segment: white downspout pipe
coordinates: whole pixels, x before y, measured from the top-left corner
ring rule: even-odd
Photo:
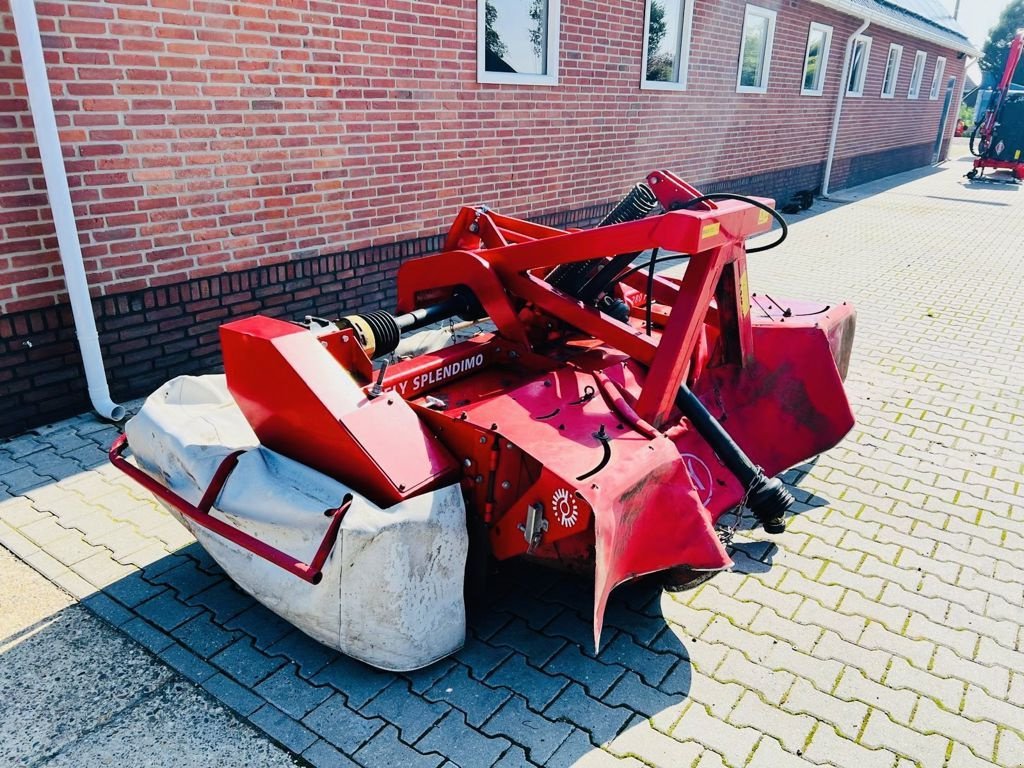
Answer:
[[[84,365],[90,400],[97,413],[107,419],[118,421],[124,417],[125,409],[111,399],[105,373],[71,199],[43,53],[34,0],[12,0],[11,4],[30,106],[62,263],[79,345]]]
[[[826,160],[821,196],[827,199],[829,192],[829,186],[839,129],[842,109],[848,84],[850,66],[854,42],[857,36],[863,33],[871,23],[869,19],[864,19],[858,29],[852,33],[847,42],[841,78],[840,87],[835,110]]]

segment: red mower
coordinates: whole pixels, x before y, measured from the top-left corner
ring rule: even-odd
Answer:
[[[768,533],[782,533],[792,496],[775,475],[834,446],[855,423],[843,386],[854,334],[855,314],[851,305],[788,301],[748,292],[745,239],[781,224],[779,243],[787,231],[771,200],[724,194],[703,195],[668,171],[651,172],[595,229],[566,231],[498,214],[484,206],[462,208],[440,254],[404,262],[397,275],[397,313],[379,311],[294,323],[257,315],[221,327],[225,376],[177,378],[152,395],[111,450],[111,460],[165,502],[232,578],[263,603],[320,641],[380,668],[414,669],[456,651],[465,639],[464,586],[480,586],[488,561],[523,557],[594,576],[594,642],[612,589],[630,579],[661,572],[670,588],[689,587],[733,565],[718,528],[724,516],[748,510]],[[686,256],[682,278],[660,276],[657,266]],[[138,467],[122,455],[130,442]]]

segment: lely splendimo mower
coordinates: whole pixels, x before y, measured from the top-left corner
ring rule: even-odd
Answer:
[[[662,572],[670,586],[686,587],[732,565],[715,524],[743,504],[769,533],[781,533],[792,497],[774,475],[835,445],[854,423],[843,385],[854,332],[854,308],[751,296],[747,282],[745,239],[772,228],[772,200],[701,194],[668,171],[651,172],[596,228],[569,232],[501,215],[481,205],[460,210],[440,254],[405,262],[397,274],[397,313],[378,311],[298,324],[256,315],[221,327],[225,376],[175,378],[151,396],[110,452],[113,462],[155,493],[244,590],[321,642],[383,669],[412,670],[454,652],[464,643],[466,561],[473,580],[478,563],[521,556],[593,575],[595,643],[612,588],[642,575]],[[688,254],[682,279],[659,276],[656,264]],[[129,443],[138,467],[123,456]]]

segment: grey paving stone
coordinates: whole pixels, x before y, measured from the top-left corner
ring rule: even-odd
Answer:
[[[97,593],[84,599],[81,603],[91,610],[113,626],[118,627],[133,619],[133,614],[102,593]]]
[[[573,730],[567,738],[546,763],[545,768],[573,768],[582,757],[594,751],[595,748],[591,741],[589,734],[581,730]]]
[[[142,616],[162,629],[169,631],[182,624],[200,612],[198,608],[188,606],[183,603],[171,592],[164,592],[137,606],[136,611]]]
[[[631,635],[639,645],[648,646],[665,629],[666,621],[660,614],[655,616],[649,615],[626,604],[626,596],[618,596],[618,599],[611,599],[604,618],[604,626],[616,628]],[[646,586],[642,594],[646,596],[645,600],[650,601],[650,589]]]
[[[584,685],[590,694],[596,698],[601,698],[626,671],[623,667],[600,662],[582,653],[578,646],[569,643],[543,668],[547,673],[563,675]]]
[[[437,768],[445,759],[436,754],[425,755],[403,743],[398,736],[398,732],[393,726],[387,726],[379,732],[352,757],[362,765],[385,768],[389,766],[407,768]]]
[[[317,736],[293,719],[268,703],[259,709],[251,715],[250,721],[293,752],[300,753],[317,741]]]
[[[517,745],[513,745],[501,758],[498,762],[494,764],[493,768],[534,768],[537,764],[528,759],[523,749]]]
[[[253,693],[247,688],[242,686],[219,672],[202,682],[202,687],[231,709],[244,716],[248,716],[266,703],[263,699]]]
[[[472,618],[469,628],[473,635],[482,640],[486,641],[503,626],[511,621],[513,617],[509,614],[498,610],[492,606],[485,610],[478,611]]]
[[[306,716],[303,721],[306,726],[347,754],[353,754],[386,725],[385,721],[377,718],[368,719],[363,717],[345,704],[344,695],[334,694]]]
[[[328,686],[317,687],[297,676],[297,667],[289,663],[255,687],[255,691],[284,712],[297,719],[301,719],[332,694],[333,689]]]
[[[190,598],[224,580],[223,574],[212,575],[198,568],[192,560],[184,557],[183,562],[155,576],[150,580],[155,584],[163,584],[174,589],[180,599],[187,602]]]
[[[574,729],[570,724],[550,720],[530,710],[522,698],[517,696],[505,703],[501,708],[482,728],[485,733],[507,737],[512,741],[527,748],[530,760],[543,766]]]
[[[248,595],[227,579],[214,585],[200,593],[192,596],[185,601],[189,604],[205,607],[213,613],[216,622],[223,625],[229,620],[256,604],[255,600]]]
[[[488,642],[495,645],[504,646],[524,655],[534,666],[543,667],[566,643],[565,639],[549,636],[529,627],[525,622],[517,618],[500,629]]]
[[[544,712],[546,717],[568,721],[591,734],[592,741],[601,744],[611,740],[624,726],[632,716],[633,712],[624,708],[614,708],[588,696],[582,687],[573,682]]]
[[[269,657],[253,647],[251,639],[244,636],[211,658],[210,661],[240,683],[247,686],[252,687],[270,675],[286,663],[281,657]]]
[[[158,629],[139,617],[135,617],[121,626],[120,629],[152,652],[157,653],[173,644],[173,639],[164,632]]]
[[[433,701],[445,701],[462,711],[470,725],[478,727],[494,713],[511,695],[509,691],[490,687],[471,678],[466,667],[455,665],[451,670],[434,684],[424,695],[426,699]]]
[[[274,643],[280,640],[294,629],[292,625],[260,604],[255,604],[241,613],[233,617],[224,624],[226,629],[239,629],[253,638],[254,645],[261,650],[265,650]]]
[[[333,661],[338,658],[340,654],[297,630],[296,629],[267,648],[265,652],[269,655],[280,655],[297,664],[299,669],[299,675],[306,678],[311,678]]]
[[[368,717],[380,717],[399,728],[403,741],[414,743],[450,710],[450,706],[440,703],[428,702],[416,695],[411,694],[406,683],[397,679],[376,696],[360,708],[361,713]]]
[[[483,679],[513,653],[512,649],[502,646],[494,646],[475,638],[470,638],[465,645],[454,657],[469,668],[473,677],[477,679]]]
[[[453,709],[415,744],[420,752],[436,752],[447,756],[461,768],[490,768],[509,747],[511,742],[503,738],[491,738],[468,726],[462,713]]]
[[[315,768],[360,768],[357,764],[323,740],[319,740],[302,753],[302,758]]]
[[[594,656],[594,645],[593,628],[591,623],[582,619],[575,611],[563,611],[550,622],[544,629],[545,634],[562,637],[570,641],[579,647],[588,655]],[[605,628],[602,639],[605,644],[614,636],[611,629]]]
[[[159,657],[181,674],[196,683],[201,683],[216,674],[216,670],[189,650],[175,643],[159,652]]]
[[[184,645],[203,658],[209,658],[239,638],[240,633],[227,632],[213,622],[210,614],[205,612],[196,616],[173,630],[172,634]]]
[[[380,671],[346,656],[340,656],[323,670],[313,677],[313,683],[329,685],[343,693],[349,706],[358,710],[398,678],[392,673]]]
[[[54,478],[39,474],[26,466],[22,465],[18,469],[8,472],[3,475],[3,480],[10,493],[14,495],[20,495],[29,490],[54,482]]]
[[[685,701],[685,697],[672,696],[644,683],[634,671],[628,671],[602,700],[606,704],[610,706],[623,706],[651,718],[658,713]]]
[[[449,657],[417,670],[401,673],[402,678],[408,682],[411,691],[418,694],[422,694],[433,686],[436,682],[449,673],[456,665],[455,660]]]
[[[136,571],[105,587],[104,592],[128,608],[132,608],[166,590],[163,585],[154,585],[144,579],[141,571]]]
[[[598,656],[598,660],[608,664],[618,664],[628,669],[637,670],[649,685],[656,686],[662,681],[671,669],[679,661],[678,657],[654,652],[638,644],[628,635],[621,633],[615,637],[613,641],[603,648]]]
[[[487,677],[486,682],[492,686],[501,686],[521,695],[528,701],[531,707],[539,711],[543,709],[556,698],[568,682],[565,678],[544,673],[528,665],[524,657],[518,654],[514,654]]]
[[[520,588],[498,601],[495,607],[521,619],[534,629],[540,630],[564,609],[561,605],[544,601],[528,594]]]

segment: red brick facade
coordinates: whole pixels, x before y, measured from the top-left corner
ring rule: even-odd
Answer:
[[[652,168],[670,168],[699,186],[780,195],[819,186],[840,79],[844,44],[859,21],[806,0],[760,0],[778,14],[768,94],[736,94],[736,68],[744,5],[737,0],[696,0],[686,92],[640,90],[644,0],[601,3],[561,0],[559,83],[553,86],[477,84],[476,0],[452,2],[285,0],[70,0],[36,3],[88,274],[96,296],[153,296],[155,290],[242,270],[255,270],[431,236],[441,231],[461,203],[485,202],[506,213],[554,216],[607,205]],[[8,0],[0,0],[0,308],[8,316],[1,329],[14,353],[31,337],[15,330],[15,319],[30,329],[35,312],[61,313],[61,271],[22,76]],[[946,77],[964,77],[956,52],[872,25],[865,33],[873,38],[864,96],[845,101],[832,189],[929,162],[943,101],[927,98],[937,55],[947,58]],[[823,97],[800,96],[804,51],[811,20],[834,27]],[[364,306],[386,300],[386,274],[362,287],[358,268],[341,288]],[[879,98],[889,42],[905,46],[895,99]],[[920,99],[906,99],[915,51],[928,53]],[[289,301],[320,310],[319,292],[309,286]]]

